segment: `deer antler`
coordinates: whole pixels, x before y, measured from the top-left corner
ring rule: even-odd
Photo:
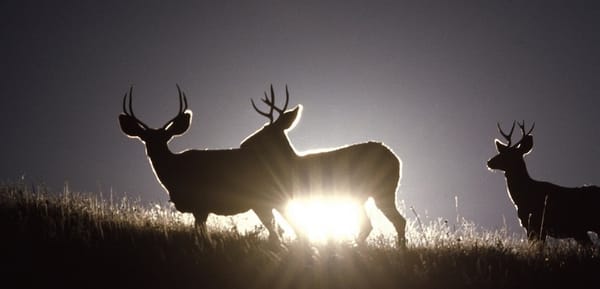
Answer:
[[[286,100],[284,105],[283,108],[278,108],[275,103],[275,99],[273,85],[271,85],[270,88],[270,98],[267,94],[267,92],[264,92],[264,98],[261,99],[264,103],[268,105],[270,109],[268,113],[259,110],[253,100],[254,99],[251,99],[251,103],[254,109],[260,114],[266,117],[270,120],[270,124],[273,123],[273,115],[274,111],[277,111],[280,115],[284,113],[287,108],[289,101],[289,93],[287,85],[286,86]]]
[[[516,123],[519,127],[522,133],[522,135],[521,140],[520,140],[512,146],[512,147],[516,147],[522,142],[525,137],[530,135],[533,130],[535,126],[535,122],[533,123],[531,128],[526,132],[525,126],[525,122],[524,120],[521,122],[516,122]],[[515,121],[513,121],[513,124],[509,134],[504,133],[502,129],[501,128],[499,123],[497,124],[499,131],[504,138],[508,141],[507,147],[511,147],[511,142],[511,138],[514,131],[515,125]]]
[[[499,123],[497,123],[497,126],[500,133],[508,142],[507,147],[510,147],[511,145],[511,138],[514,131],[515,126],[515,122],[514,120],[509,134],[504,133],[504,132],[501,127]]]
[[[512,146],[515,147],[519,146],[526,136],[529,136],[535,126],[535,121],[533,124],[531,128],[528,132],[525,132],[525,122],[524,120],[521,122],[517,122],[518,125],[522,133],[522,135],[521,140],[520,140]]]
[[[185,92],[182,92],[179,85],[177,84],[176,84],[178,92],[179,98],[179,110],[178,115],[182,113],[186,110],[187,110],[188,106],[187,100]]]
[[[124,95],[123,104],[123,113],[128,116],[132,117],[135,121],[143,127],[147,129],[148,129],[148,126],[138,119],[134,114],[132,107],[132,100],[133,86],[134,85],[130,86],[129,92]],[[127,100],[128,98],[128,102],[129,110],[127,110],[126,104]]]
[[[176,116],[172,118],[172,120],[167,123],[167,125],[174,121],[179,117],[186,111],[188,107],[187,98],[185,92],[183,92],[178,84],[176,84],[177,90],[178,90],[179,102],[179,110]]]
[[[530,135],[533,130],[535,126],[535,121],[532,125],[531,129],[526,133],[525,132],[525,122],[524,119],[522,123],[517,122],[519,127],[520,127],[522,134],[523,137]]]
[[[123,113],[128,116],[132,118],[140,125],[146,129],[150,128],[148,126],[136,117],[133,111],[132,104],[133,86],[131,86],[128,93],[125,94],[123,100]],[[185,93],[180,89],[179,85],[176,85],[178,90],[179,98],[179,110],[177,114],[174,119],[181,114],[187,110],[188,106],[187,99]],[[128,102],[128,107],[127,105]]]

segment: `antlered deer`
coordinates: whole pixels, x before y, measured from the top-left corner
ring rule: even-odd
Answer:
[[[201,232],[205,232],[205,222],[210,212],[220,215],[231,215],[253,210],[268,230],[270,240],[279,243],[280,239],[273,215],[273,207],[282,211],[282,204],[286,202],[275,188],[273,178],[263,173],[271,167],[259,160],[252,150],[235,149],[213,150],[188,150],[178,153],[171,152],[167,144],[173,137],[185,133],[191,123],[192,113],[187,107],[187,99],[178,86],[179,98],[179,112],[175,117],[161,128],[150,128],[134,115],[132,107],[132,87],[123,99],[123,113],[119,117],[121,129],[127,136],[140,139],[145,145],[148,158],[158,181],[168,193],[177,210],[194,214],[195,221]]]
[[[269,106],[269,112],[260,111],[252,100],[252,105],[257,112],[269,119],[269,123],[242,142],[241,148],[254,151],[260,160],[268,170],[263,173],[273,176],[280,191],[285,192],[292,198],[316,195],[328,197],[350,197],[364,204],[369,197],[373,198],[376,205],[391,222],[397,231],[399,245],[405,245],[405,220],[396,207],[396,193],[401,175],[401,162],[391,150],[383,144],[375,142],[370,142],[351,145],[325,152],[299,155],[289,141],[287,133],[300,118],[302,105],[286,111],[289,98],[289,93],[286,86],[286,100],[283,108],[278,108],[275,103],[273,88],[271,85],[270,98],[266,93],[262,101]],[[363,206],[360,212],[361,216],[361,223],[358,241],[363,242],[372,230],[372,226]],[[279,115],[275,121],[273,115],[276,110]]]
[[[515,127],[514,121],[510,133],[504,133],[498,123],[500,134],[509,142],[505,145],[496,139],[495,143],[499,154],[489,160],[487,165],[490,169],[504,171],[507,184],[507,190],[516,208],[521,224],[526,230],[530,240],[540,239],[544,241],[547,235],[558,238],[573,238],[583,244],[590,244],[588,231],[600,232],[600,222],[598,218],[597,209],[600,202],[600,188],[595,186],[586,186],[575,188],[566,188],[547,182],[536,181],[529,176],[523,157],[531,151],[533,144],[532,132],[534,125],[526,132],[524,123],[518,123],[522,133],[522,139],[515,144],[511,144],[511,137]]]

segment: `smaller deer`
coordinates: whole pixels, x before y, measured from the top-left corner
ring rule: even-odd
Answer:
[[[597,212],[600,202],[600,187],[594,186],[586,186],[574,188],[567,188],[547,182],[537,181],[530,177],[523,157],[531,151],[533,146],[533,138],[531,134],[535,124],[526,132],[524,121],[518,124],[522,133],[522,139],[513,145],[511,139],[515,126],[515,122],[507,135],[498,124],[499,133],[509,142],[505,144],[496,139],[495,143],[499,153],[487,162],[488,169],[504,171],[507,184],[507,190],[512,201],[516,208],[521,225],[526,229],[529,240],[545,240],[548,235],[557,238],[573,238],[581,244],[591,244],[587,231],[600,232],[600,223]]]

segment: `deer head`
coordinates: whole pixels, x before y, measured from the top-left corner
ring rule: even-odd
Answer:
[[[280,108],[276,106],[273,87],[271,84],[270,91],[270,96],[265,92],[262,101],[269,106],[269,112],[262,112],[251,99],[252,106],[259,114],[268,118],[269,122],[260,129],[245,139],[241,144],[241,148],[255,148],[265,152],[274,153],[289,153],[293,151],[286,134],[288,130],[292,129],[300,118],[302,107],[303,106],[299,105],[288,111],[286,111],[289,101],[289,92],[286,85],[286,98],[284,106]],[[275,110],[279,114],[277,119],[273,119]]]
[[[525,124],[523,120],[523,123],[517,123],[522,133],[522,139],[513,145],[511,139],[515,127],[515,123],[514,121],[509,133],[507,134],[502,130],[499,123],[497,123],[500,134],[507,140],[507,144],[505,144],[496,139],[495,142],[498,154],[489,160],[487,164],[489,169],[495,169],[505,171],[505,172],[513,168],[524,167],[524,163],[523,156],[531,151],[533,144],[533,138],[531,133],[535,125],[535,122],[527,133],[525,130]]]
[[[135,116],[132,107],[132,97],[133,87],[131,87],[128,93],[126,93],[123,99],[123,113],[119,116],[119,120],[122,131],[128,136],[134,138],[138,138],[147,145],[166,144],[175,136],[181,135],[187,131],[191,122],[192,116],[192,112],[188,109],[187,100],[185,94],[181,90],[179,86],[177,86],[179,97],[179,111],[175,117],[160,128],[150,128]],[[128,101],[128,107],[125,105]]]

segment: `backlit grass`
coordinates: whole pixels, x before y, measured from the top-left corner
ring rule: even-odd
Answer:
[[[194,228],[191,215],[178,213],[168,204],[145,204],[139,201],[65,191],[59,194],[44,192],[43,188],[22,184],[5,184],[0,187],[0,219],[2,254],[0,258],[0,287],[13,288],[117,288],[408,288],[555,288],[580,284],[593,287],[600,281],[600,254],[597,247],[582,247],[569,240],[554,241],[547,245],[531,244],[504,230],[486,230],[469,221],[448,222],[444,220],[423,221],[413,215],[408,224],[408,250],[396,249],[391,235],[372,233],[367,245],[359,246],[349,241],[335,241],[307,244],[288,238],[282,248],[269,245],[261,226],[242,231],[233,219],[223,218],[210,224],[210,237],[200,236]]]

